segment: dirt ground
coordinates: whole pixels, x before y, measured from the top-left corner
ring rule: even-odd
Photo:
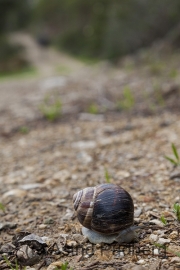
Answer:
[[[0,210],[0,269],[11,269],[4,260],[4,254],[12,266],[16,258],[20,258],[18,251],[20,247],[17,239],[22,231],[40,236],[46,244],[40,244],[38,248],[31,243],[32,250],[39,252],[34,265],[25,267],[28,269],[56,269],[51,263],[58,262],[57,267],[68,261],[68,269],[130,269],[142,270],[169,269],[174,270],[180,268],[180,225],[173,210],[173,205],[180,202],[180,171],[165,159],[165,155],[173,157],[171,146],[172,142],[180,152],[180,117],[179,112],[180,54],[169,52],[162,55],[158,46],[150,51],[142,51],[135,56],[126,57],[115,67],[106,62],[87,64],[55,51],[51,48],[41,48],[27,34],[18,34],[14,38],[26,46],[28,57],[38,73],[29,77],[3,78],[0,82],[0,201],[6,209]],[[104,174],[107,169],[111,183],[119,184],[131,194],[135,208],[134,222],[138,225],[146,225],[139,233],[139,241],[129,246],[118,247],[114,244],[109,245],[103,244],[92,245],[81,235],[81,227],[74,212],[72,199],[75,192],[89,186],[94,186],[107,181]],[[54,122],[45,119],[41,107],[47,97],[60,99],[62,106],[61,116]],[[21,253],[31,257],[29,265],[31,264],[33,255],[26,251]],[[162,218],[168,223],[163,225]],[[29,260],[26,256],[24,264]]]

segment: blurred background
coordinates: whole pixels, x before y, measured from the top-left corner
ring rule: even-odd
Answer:
[[[178,110],[177,98],[179,97],[179,79],[180,17],[180,0],[174,0],[90,0],[51,0],[0,0],[0,88],[2,104],[0,106],[2,112],[4,109],[3,104],[8,103],[11,96],[11,90],[7,93],[7,89],[12,89],[12,85],[3,86],[3,83],[13,76],[19,79],[23,77],[46,78],[46,81],[41,80],[41,86],[28,81],[29,89],[26,84],[16,80],[13,84],[17,96],[19,89],[23,89],[18,96],[24,96],[25,100],[21,101],[21,112],[17,112],[14,108],[17,101],[13,91],[14,99],[13,104],[8,104],[12,114],[19,119],[22,114],[26,115],[27,120],[32,120],[35,115],[47,117],[46,112],[47,100],[60,110],[60,114],[69,113],[79,113],[83,112],[95,114],[104,113],[108,111],[120,112],[129,111],[136,113],[151,114],[168,108],[172,110]],[[26,97],[32,89],[36,89],[37,97]],[[78,77],[72,82],[72,74],[77,74],[78,70]],[[56,92],[47,97],[49,89]],[[66,90],[72,91],[71,95],[65,96]],[[29,106],[33,99],[33,111]],[[58,104],[54,104],[55,99],[59,98]],[[86,97],[81,98],[86,92]]]
[[[55,0],[51,1],[45,0],[1,0],[0,19],[0,50],[1,70],[5,71],[14,67],[7,63],[14,60],[12,58],[19,53],[20,48],[10,45],[7,39],[8,34],[14,31],[20,30],[29,31],[40,44],[45,46],[51,44],[57,47],[77,56],[102,59],[102,58],[116,61],[123,55],[134,52],[140,48],[150,46],[156,40],[165,37],[168,33],[171,37],[174,45],[179,46],[180,40],[179,26],[180,22],[180,2],[176,0],[171,1],[167,0],[153,0],[149,1],[135,0],[122,0],[118,1],[102,0],[93,0],[89,1],[77,0]],[[19,65],[24,65],[19,54]]]

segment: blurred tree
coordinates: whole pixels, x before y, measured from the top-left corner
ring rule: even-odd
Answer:
[[[48,36],[59,46],[72,53],[92,57],[98,57],[115,59],[121,55],[132,52],[143,46],[147,46],[153,41],[162,37],[180,21],[180,0],[175,0],[171,1],[167,0],[83,0],[55,0],[51,1],[47,0],[40,0],[36,2],[34,13],[34,19],[35,31],[45,29]]]
[[[36,11],[36,21],[40,21],[43,26],[49,29],[49,34],[60,46],[73,53],[90,56],[95,56],[113,58],[126,53],[131,52],[142,46],[146,46],[154,40],[166,34],[166,32],[178,22],[180,13],[180,1],[178,0],[171,1],[167,0],[123,0],[119,1],[115,0],[85,0],[87,1],[79,0],[56,0],[52,1],[44,0],[39,0]]]
[[[1,0],[0,3],[0,34],[10,32],[8,31],[16,30],[20,28],[25,27],[30,19],[30,13],[31,9],[28,0]]]
[[[23,51],[21,46],[10,44],[7,38],[7,34],[13,30],[17,30],[26,26],[30,18],[31,8],[30,10],[29,1],[27,0],[1,0],[0,3],[0,72],[13,71],[23,67],[23,66],[27,64],[27,62],[23,59],[22,55],[22,51]]]

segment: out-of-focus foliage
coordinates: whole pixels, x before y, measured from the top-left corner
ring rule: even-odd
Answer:
[[[175,0],[171,1],[167,0],[85,0],[55,0],[51,1],[47,0],[39,0],[35,6],[34,20],[38,28],[45,29],[51,39],[59,46],[70,52],[78,55],[94,57],[108,58],[112,59],[124,54],[133,52],[140,47],[149,45],[153,41],[163,36],[180,21],[180,0]]]
[[[9,43],[8,39],[7,38],[7,34],[12,31],[15,30],[25,27],[29,21],[30,17],[31,9],[29,5],[29,1],[27,0],[1,0],[0,3],[0,73],[16,71],[19,69],[24,68],[27,64],[27,63],[24,59],[22,54],[23,50],[21,46],[16,45]]]
[[[29,21],[30,19],[31,9],[29,3],[31,1],[25,0],[1,0],[0,3],[0,35],[2,35],[2,33],[6,33],[10,31],[25,27]]]
[[[25,0],[0,0],[0,61],[3,61],[3,68],[6,68],[5,62],[15,55],[18,50],[11,47],[4,36],[11,31],[22,29],[30,25],[37,39],[41,45],[48,45],[50,41],[58,47],[76,55],[87,58],[108,58],[114,60],[118,59],[122,55],[136,51],[140,47],[148,46],[155,40],[164,36],[180,22],[180,0],[94,0]],[[177,42],[176,35],[177,31],[175,31],[175,38]]]
[[[22,46],[18,45],[14,45],[8,42],[5,38],[6,37],[2,37],[2,39],[0,39],[0,73],[3,73],[16,71],[27,65],[27,63],[24,59],[22,54],[23,50]]]

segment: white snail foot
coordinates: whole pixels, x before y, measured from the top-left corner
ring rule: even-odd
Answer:
[[[143,226],[132,226],[128,228],[120,231],[119,233],[111,235],[107,235],[101,234],[91,230],[84,227],[82,227],[82,232],[85,237],[87,237],[90,242],[94,244],[103,243],[112,244],[114,241],[120,243],[118,244],[125,243],[130,243],[136,241],[138,241],[138,235],[136,231],[140,230],[140,229],[145,227]]]
[[[86,237],[87,237],[90,242],[94,244],[103,243],[111,244],[112,243],[117,240],[116,239],[116,238],[118,234],[110,235],[104,235],[96,232],[84,227],[82,227],[82,234]]]

